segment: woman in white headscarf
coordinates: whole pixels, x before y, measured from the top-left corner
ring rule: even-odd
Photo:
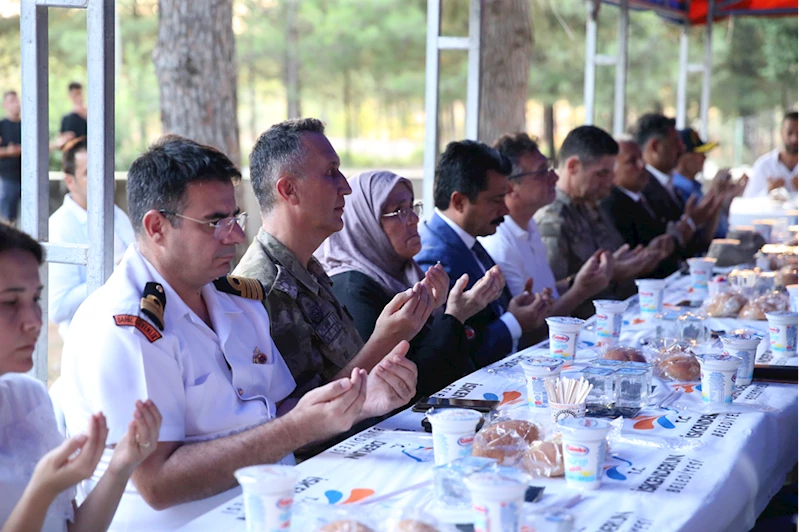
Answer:
[[[464,322],[500,295],[503,285],[501,280],[488,274],[469,291],[463,292],[468,280],[466,276],[458,279],[448,294],[449,279],[442,266],[437,265],[424,274],[413,258],[422,248],[417,229],[422,207],[414,203],[412,184],[408,179],[387,171],[371,171],[359,174],[350,179],[352,194],[347,197],[343,216],[344,228],[329,237],[316,254],[333,282],[333,290],[338,300],[348,310],[364,342],[371,336],[380,313],[396,294],[410,289],[419,283],[431,291],[437,307],[427,324],[412,340],[408,357],[417,364],[419,373],[417,388],[419,394],[426,395],[437,391],[476,368],[470,357],[470,340],[479,341],[470,328],[464,327]]]

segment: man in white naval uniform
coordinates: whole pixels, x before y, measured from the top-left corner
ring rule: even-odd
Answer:
[[[135,399],[153,399],[164,417],[156,451],[135,470],[110,529],[115,530],[160,530],[176,528],[237,494],[234,470],[248,465],[280,462],[293,463],[293,450],[348,430],[356,421],[391,411],[407,402],[415,392],[416,367],[404,357],[408,342],[396,346],[391,363],[382,365],[375,378],[356,367],[350,375],[309,392],[298,402],[284,401],[296,384],[271,338],[269,318],[261,303],[262,287],[257,281],[226,276],[237,245],[245,241],[242,227],[247,216],[236,208],[233,182],[241,176],[229,159],[215,149],[170,135],[160,140],[132,164],[128,176],[129,213],[137,238],[105,285],[87,298],[72,321],[63,352],[62,406],[69,434],[81,431],[91,413],[102,410],[108,419],[110,445],[124,435]],[[107,466],[105,455],[93,477],[82,486],[89,492]],[[365,404],[368,381],[369,401]]]

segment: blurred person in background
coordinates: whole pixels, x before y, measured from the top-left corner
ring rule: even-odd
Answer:
[[[799,114],[795,111],[784,114],[780,132],[783,145],[763,155],[755,161],[751,171],[751,175],[743,197],[752,197],[765,196],[774,189],[785,188],[794,198],[797,193],[797,163],[799,159]]]
[[[15,222],[17,218],[21,196],[21,107],[19,98],[16,92],[12,90],[4,93],[3,98],[3,105],[6,115],[4,119],[0,120],[0,217],[10,222]]]

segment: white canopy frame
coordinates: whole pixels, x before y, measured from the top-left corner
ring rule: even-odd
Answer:
[[[102,286],[113,269],[113,222],[114,144],[115,0],[21,0],[20,11],[22,88],[22,176],[21,229],[45,246],[46,260],[40,271],[45,286],[41,299],[44,327],[34,351],[33,375],[46,384],[48,375],[48,293],[48,262],[87,265],[88,293]],[[79,8],[87,10],[88,116],[88,169],[88,196],[87,200],[89,245],[52,244],[48,242],[49,196],[48,164],[49,160],[48,13],[48,8]]]

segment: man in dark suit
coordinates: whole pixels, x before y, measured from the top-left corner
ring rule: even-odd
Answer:
[[[630,246],[634,247],[640,244],[646,246],[653,242],[663,249],[666,256],[653,274],[657,277],[665,277],[678,269],[684,243],[693,237],[693,231],[685,219],[675,222],[664,222],[655,212],[642,192],[650,181],[650,175],[646,172],[640,149],[633,140],[620,140],[619,150],[614,167],[614,186],[609,196],[601,202],[601,207]]]
[[[672,174],[684,150],[683,145],[675,126],[675,120],[656,113],[647,113],[640,117],[634,126],[634,137],[642,153],[649,179],[642,192],[656,216],[664,224],[685,220],[696,233],[687,245],[690,255],[705,252],[710,241],[706,236],[707,231],[705,226],[712,226],[712,237],[720,208],[722,198],[711,192],[697,202],[697,197],[683,198],[672,182]]]
[[[419,228],[423,248],[415,258],[424,271],[440,261],[453,283],[464,274],[469,274],[469,288],[487,272],[501,277],[502,273],[476,238],[494,233],[508,211],[505,205],[505,198],[509,185],[507,177],[512,169],[509,160],[487,145],[472,141],[451,142],[442,155],[436,170],[434,189],[435,214]],[[531,294],[531,287],[513,299],[506,287],[500,297],[465,323],[475,331],[473,357],[477,367],[483,367],[517,350],[525,333],[531,333],[541,326],[551,304],[549,294]]]

